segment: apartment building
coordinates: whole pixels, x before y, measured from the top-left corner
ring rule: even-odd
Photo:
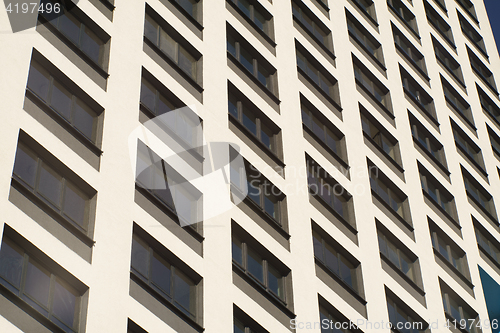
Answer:
[[[295,332],[494,333],[500,331],[500,224],[496,208],[500,203],[500,101],[496,82],[500,79],[500,62],[483,0],[82,0],[42,0],[40,5],[6,1],[6,11],[0,11],[1,121],[0,206],[0,332],[97,332],[126,333],[193,332],[274,333]],[[31,27],[12,33],[15,15],[32,14]]]

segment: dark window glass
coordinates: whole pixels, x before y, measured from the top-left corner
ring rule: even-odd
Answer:
[[[319,23],[320,21],[313,13],[305,9],[296,2],[292,2],[292,10],[294,18],[303,24],[303,25],[310,34],[314,36],[314,38],[326,47],[330,49],[328,41],[328,37],[331,33],[323,24]]]
[[[266,34],[269,35],[270,16],[255,0],[251,1],[247,0],[230,0],[242,11],[244,15],[245,15],[262,31]]]

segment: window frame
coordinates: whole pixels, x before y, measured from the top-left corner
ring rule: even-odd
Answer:
[[[461,165],[462,176],[467,197],[471,199],[484,213],[498,225],[499,223],[497,215],[493,197],[465,168]],[[484,205],[480,203],[484,201]]]
[[[412,136],[414,142],[421,146],[426,153],[431,159],[436,161],[439,166],[449,175],[450,174],[447,167],[446,156],[444,151],[444,147],[416,117],[408,111],[409,117]],[[438,148],[435,152],[432,148],[433,145]]]
[[[352,1],[359,10],[363,13],[366,18],[368,18],[371,23],[378,27],[379,23],[378,25],[376,14],[375,7],[373,0],[352,0]]]
[[[462,87],[465,87],[465,83],[464,81],[463,74],[461,66],[447,50],[439,43],[435,37],[431,35],[435,56],[438,61],[447,71],[452,77],[460,83]]]
[[[481,148],[454,122],[451,122],[453,135],[456,148],[466,156],[468,161],[475,167],[479,169],[481,173],[486,174],[484,167],[485,166]]]
[[[406,315],[406,322],[412,323],[410,333],[414,333],[413,330],[417,333],[425,333],[429,325],[422,320],[418,318],[417,319],[418,315],[414,314],[413,311],[408,311],[408,306],[406,305],[396,296],[389,290],[388,290],[386,286],[386,301],[389,321],[392,325],[392,330],[396,332],[401,332],[396,328],[400,321],[392,321],[400,317],[404,317],[401,315]],[[422,323],[422,330],[418,330],[412,327],[417,323],[418,326],[418,322]],[[391,306],[394,310],[394,314],[392,316],[390,308]],[[390,318],[395,316],[395,314],[396,318]],[[424,326],[426,327],[424,330]]]
[[[479,333],[482,331],[476,329],[476,325],[479,320],[479,316],[476,311],[475,311],[458,295],[448,286],[440,279],[439,279],[444,312],[447,319],[452,319],[458,321],[465,320],[467,324],[465,330],[459,329],[462,331],[473,333]],[[451,303],[451,299],[458,307],[458,311],[461,318],[456,318],[452,315],[451,308]],[[471,310],[475,313],[475,317],[473,318],[474,314],[472,315],[470,314]],[[473,323],[471,325],[469,319],[474,319]],[[463,314],[467,313],[468,317]],[[465,309],[464,308],[464,304],[466,304]],[[472,329],[467,329],[470,327]]]
[[[429,198],[432,203],[442,212],[446,214],[452,221],[454,223],[458,225],[457,216],[456,204],[454,196],[424,167],[418,161],[418,166],[421,186],[422,192],[425,197]],[[432,184],[432,186],[435,190],[435,197],[429,193],[429,184]]]
[[[376,105],[380,107],[392,118],[394,118],[394,114],[393,114],[391,97],[389,89],[383,84],[380,81],[370,70],[363,65],[361,61],[352,54],[350,55],[352,56],[353,70],[356,84],[361,87],[361,89],[367,93],[376,104]],[[381,97],[377,99],[377,93]]]
[[[304,4],[301,0],[291,0],[292,4],[292,16],[295,21],[306,31],[306,33],[316,41],[320,47],[327,50],[330,56],[331,56],[335,59],[333,52],[333,46],[332,33],[330,29],[308,8]],[[316,30],[321,31],[324,35],[322,40],[316,35]],[[309,29],[308,24],[303,22],[308,20],[311,22],[310,26],[312,30]],[[299,16],[295,15],[298,8]]]
[[[262,33],[272,41],[274,40],[273,32],[272,28],[273,22],[273,16],[257,1],[259,0],[245,0],[249,3],[250,17],[240,7],[238,2],[242,0],[227,0],[233,8],[235,8],[245,19],[249,21],[254,28],[260,33]],[[263,29],[262,30],[256,22],[255,24],[255,12],[259,13],[265,20]]]
[[[441,83],[445,99],[447,104],[451,105],[453,109],[457,111],[457,112],[465,122],[468,125],[474,130],[476,130],[472,113],[471,106],[451,84],[440,74]]]
[[[189,13],[189,11],[183,6],[182,2],[192,2],[189,0],[168,0],[176,6],[178,10],[182,12],[190,21],[193,21],[197,23],[196,25],[198,29],[202,30],[203,28],[201,24],[202,24],[202,11],[200,7],[202,7],[202,3],[201,5],[202,0],[193,0],[194,4],[193,5],[193,14]]]
[[[457,14],[462,33],[463,33],[470,42],[488,59],[488,55],[486,50],[486,46],[483,38],[477,31],[457,9]],[[455,0],[460,4],[461,4],[460,0]]]
[[[470,278],[469,274],[466,254],[450,237],[435,224],[433,223],[430,227],[431,242],[435,253],[439,253],[439,255],[446,259],[449,264],[458,272],[470,282]],[[453,257],[453,251],[460,257],[458,259]],[[441,247],[446,251],[446,254],[442,254]],[[443,248],[441,240],[444,242],[445,246]],[[453,262],[458,262],[458,267]]]
[[[470,18],[474,20],[475,23],[479,24],[474,6],[474,4],[469,0],[456,0],[456,1],[464,11],[468,14]]]
[[[383,54],[382,45],[347,9],[345,9],[348,32],[349,36],[356,41],[359,46],[376,62],[383,71],[387,71],[386,70]],[[369,52],[371,48],[374,52]]]
[[[467,50],[471,67],[473,71],[481,80],[495,95],[499,95],[493,73],[487,67],[471,49],[467,46]]]
[[[399,65],[403,90],[406,96],[416,105],[428,116],[432,119],[435,124],[438,124],[437,113],[436,113],[434,100],[430,94],[400,65]]]
[[[417,262],[418,258],[405,247],[401,244],[397,244],[393,239],[394,236],[387,230],[382,230],[382,227],[377,226],[378,245],[380,254],[384,256],[386,260],[392,263],[406,278],[410,279],[413,283],[418,284],[417,268],[418,264]],[[396,249],[396,253],[398,261],[396,264],[389,254],[389,245]],[[410,274],[404,272],[403,267],[403,260],[407,262],[409,269]],[[386,246],[385,252],[382,248],[382,240]],[[391,235],[388,238],[387,234]]]
[[[387,5],[391,10],[404,24],[410,31],[417,40],[421,40],[419,33],[417,24],[416,17],[406,5],[400,0],[387,0]],[[407,18],[409,15],[409,21]]]
[[[488,134],[490,141],[492,149],[492,150],[497,157],[500,158],[500,136],[497,134],[495,132],[490,126],[486,125]]]
[[[456,51],[456,46],[455,44],[452,30],[450,26],[442,16],[426,1],[424,1],[424,4],[426,15],[428,21],[445,41]]]
[[[428,77],[427,70],[424,55],[415,47],[411,41],[407,39],[401,31],[391,22],[392,31],[393,33],[394,43],[396,48],[410,63],[428,82],[431,79]]]
[[[479,85],[476,83],[476,88],[480,101],[481,106],[484,111],[494,120],[498,127],[499,125],[500,127],[500,107],[490,98],[486,92],[481,89]]]
[[[500,243],[488,232],[484,226],[478,221],[473,217],[472,218],[476,237],[476,241],[478,248],[490,258],[497,267],[500,267]],[[484,245],[489,246],[486,249]]]

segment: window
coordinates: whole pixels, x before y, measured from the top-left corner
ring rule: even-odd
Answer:
[[[200,0],[172,0],[174,1],[182,7],[184,11],[188,13],[191,17],[198,21],[200,21],[201,13],[201,5],[199,1]]]
[[[80,316],[83,291],[71,284],[54,272],[56,266],[58,271],[63,269],[48,258],[42,261],[43,255],[39,249],[29,252],[11,239],[4,235],[0,250],[0,283],[18,298],[22,304],[37,311],[65,332],[81,332],[80,325]],[[31,252],[40,252],[38,256]],[[71,280],[77,280],[73,276]],[[65,275],[70,274],[64,271]],[[33,245],[29,244],[31,249]]]
[[[238,62],[254,77],[273,94],[276,90],[274,86],[273,78],[276,74],[276,69],[266,60],[240,35],[229,25],[227,27],[227,52]]]
[[[427,325],[421,320],[416,318],[416,315],[410,314],[406,306],[402,306],[402,302],[391,297],[387,294],[387,304],[389,316],[389,320],[394,328],[397,328],[398,332],[405,333],[424,333]]]
[[[96,31],[90,28],[88,24],[83,23],[82,20],[74,15],[74,10],[70,12],[62,3],[61,10],[65,13],[62,15],[58,14],[54,11],[50,12],[47,10],[40,12],[41,16],[48,21],[68,39],[81,51],[90,59],[100,67],[106,70],[107,64],[108,43],[111,38],[103,31]],[[47,5],[60,2],[53,0],[42,0]],[[94,22],[91,22],[92,26],[96,26]]]
[[[196,310],[197,304],[197,286],[199,281],[194,280],[178,267],[174,265],[157,248],[153,249],[147,242],[136,235],[133,235],[132,242],[131,271],[134,276],[138,278],[156,293],[172,304],[190,318],[196,320],[197,314]]]
[[[266,330],[248,315],[235,305],[233,303],[233,333],[270,333]]]
[[[461,168],[465,187],[467,195],[482,209],[498,224],[497,220],[497,216],[494,203],[493,198],[490,193],[487,192],[471,174],[462,167]]]
[[[355,79],[357,84],[371,96],[376,102],[384,107],[384,109],[391,113],[391,104],[389,91],[358,59],[352,54],[354,73]]]
[[[442,166],[446,168],[446,163],[443,145],[425,128],[423,124],[418,121],[411,113],[409,113],[411,129],[412,131],[413,140],[418,143],[420,147],[424,148],[424,150],[438,161]]]
[[[270,36],[271,25],[271,21],[272,17],[270,13],[265,10],[264,7],[259,4],[257,0],[227,0],[234,4],[249,20],[255,24],[255,26],[267,35]]]
[[[484,252],[493,260],[495,264],[500,265],[500,245],[492,235],[482,226],[480,224],[477,220],[473,219],[478,247],[478,248]]]
[[[284,274],[283,269],[278,269],[275,264],[276,259],[262,253],[263,251],[259,251],[259,246],[255,244],[248,244],[244,238],[233,235],[232,240],[232,255],[233,265],[235,265],[254,281],[258,283],[258,285],[275,298],[281,301],[281,303],[286,304],[285,289],[285,281],[288,273]]]
[[[398,142],[368,111],[361,106],[360,107],[362,128],[364,136],[368,138],[380,149],[386,154],[395,162],[399,165],[401,164],[400,158],[400,154]]]
[[[308,170],[308,182],[309,192],[314,196],[318,198],[325,203],[339,215],[348,223],[351,222],[349,214],[349,202],[352,202],[352,196],[320,166],[313,160],[306,156],[306,162]]]
[[[90,205],[91,197],[95,196],[95,191],[91,194],[87,191],[81,189],[63,173],[49,164],[23,143],[19,143],[16,156],[13,173],[13,177],[51,209],[61,216],[72,225],[82,232],[87,234],[90,217]]]
[[[406,210],[405,205],[407,205],[407,196],[390,181],[376,166],[369,162],[368,169],[370,180],[371,191],[391,209],[396,214],[401,217],[405,221],[410,219]]]
[[[474,128],[474,122],[470,106],[464,98],[453,88],[451,84],[446,81],[443,76],[439,76],[441,77],[442,86],[445,98],[448,104],[450,104],[455,111],[457,111],[460,116],[470,125]]]
[[[476,328],[479,318],[477,314],[466,302],[462,300],[459,296],[440,280],[441,290],[442,297],[445,314],[447,319],[456,320],[459,328],[468,332],[473,333],[477,333],[482,332]]]
[[[456,245],[450,237],[446,235],[447,234],[434,224],[431,227],[431,239],[434,250],[437,252],[462,274],[464,276],[468,278],[467,265],[466,257],[465,252]]]
[[[360,263],[354,260],[350,254],[330,237],[323,236],[317,231],[313,230],[313,240],[314,254],[315,258],[331,272],[356,292],[359,293],[358,280],[358,274]]]
[[[382,50],[382,46],[354,16],[346,10],[346,15],[348,31],[350,36],[360,45],[363,50],[373,57],[383,66],[384,62]]]
[[[168,59],[175,63],[180,69],[192,79],[197,82],[198,74],[198,62],[201,57],[194,49],[191,45],[187,45],[187,42],[172,28],[165,25],[160,26],[155,19],[146,13],[145,22],[144,35],[146,39],[162,52],[162,54],[168,57]]]
[[[337,314],[332,314],[333,311],[329,311],[324,305],[320,305],[319,309],[320,313],[321,333],[352,333],[352,331],[341,327],[349,327],[350,321],[345,319],[339,319],[340,316]]]
[[[465,86],[463,75],[460,64],[456,61],[452,55],[432,36],[432,40],[436,58],[441,65],[447,70],[449,74],[453,77],[463,86]]]
[[[452,122],[453,136],[454,134],[455,143],[458,149],[472,162],[474,166],[478,166],[482,171],[484,167],[484,163],[482,155],[481,150],[467,135],[464,131],[461,130],[459,126]]]
[[[486,47],[484,41],[482,37],[462,15],[457,11],[457,12],[461,28],[463,33],[479,50],[483,55],[487,56]],[[459,3],[461,2],[465,3],[465,0],[461,0],[463,1],[458,1]]]
[[[171,99],[166,96],[156,88],[154,84],[150,83],[148,80],[143,77],[141,81],[140,103],[149,111],[155,116],[159,116],[163,114],[176,109],[179,107]]]
[[[424,57],[417,49],[404,35],[393,23],[392,26],[393,35],[396,48],[412,65],[414,67],[420,72],[424,74],[427,80],[427,72]]]
[[[97,140],[97,135],[98,113],[80,98],[78,97],[69,89],[67,84],[63,84],[38,62],[34,60],[31,62],[27,85],[28,90],[34,94],[40,99],[66,123],[68,124],[87,139],[91,141],[95,144]]]
[[[344,135],[318,110],[301,101],[302,124],[307,130],[314,135],[315,139],[320,141],[328,147],[335,155],[339,157],[345,162],[347,161],[344,145]]]
[[[492,73],[476,55],[467,47],[468,54],[471,66],[473,70],[488,87],[497,95],[498,94],[494,78]]]
[[[325,94],[331,99],[338,105],[340,105],[340,99],[338,95],[338,84],[336,79],[300,45],[296,42],[296,55],[297,65],[301,72],[305,74],[316,86],[319,90]]]
[[[473,3],[469,0],[456,0],[457,2],[466,12],[475,22],[478,22],[475,10]]]
[[[407,71],[400,66],[401,78],[405,94],[419,107],[428,115],[434,120],[437,121],[434,105],[434,102],[432,98],[417,82]]]
[[[231,119],[233,119],[243,126],[248,132],[268,149],[274,153],[277,153],[277,144],[279,129],[273,122],[240,92],[236,88],[232,89],[230,87],[228,94],[228,108]]]
[[[354,4],[372,21],[376,23],[377,22],[376,18],[375,7],[374,2],[371,0],[353,0]]]
[[[400,244],[392,239],[395,236],[387,237],[386,234],[391,234],[388,232],[383,233],[380,229],[377,232],[378,236],[378,240],[380,253],[401,271],[404,275],[408,277],[411,281],[416,282],[416,274],[414,266],[415,264],[416,258],[410,259],[407,254],[409,251]],[[400,249],[404,248],[404,250]]]
[[[493,152],[498,156],[496,157],[500,157],[500,138],[488,125],[487,127],[491,144]]]
[[[447,12],[445,2],[444,0],[434,0],[438,5],[440,7],[446,12]]]
[[[137,155],[137,171],[136,184],[154,198],[176,216],[181,226],[190,225],[195,231],[202,227],[197,225],[202,220],[202,194],[188,182],[173,168],[163,160],[148,147],[139,140]]]
[[[423,193],[434,202],[437,206],[443,210],[455,221],[456,215],[456,208],[454,198],[436,178],[426,169],[419,163],[418,163],[421,185]]]
[[[489,115],[499,124],[500,124],[500,108],[480,87],[476,84],[477,91],[479,96],[481,105],[484,111]]]
[[[331,42],[331,32],[303,3],[299,0],[292,0],[292,6],[293,18],[301,24],[310,35],[311,35],[325,47],[332,52],[333,46]]]
[[[417,24],[415,16],[403,3],[401,0],[386,0],[389,7],[405,24],[416,37],[420,38],[418,32]]]
[[[448,43],[455,49],[454,41],[453,36],[451,29],[449,25],[431,5],[425,1],[424,2],[426,14],[428,21],[436,30],[446,41]]]

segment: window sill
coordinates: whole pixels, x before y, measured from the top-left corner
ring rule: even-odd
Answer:
[[[471,281],[454,266],[450,263],[448,259],[443,256],[436,248],[433,248],[433,249],[435,256],[439,257],[459,278],[472,290],[474,286]]]
[[[294,22],[298,24],[307,34],[307,35],[313,39],[316,43],[328,56],[334,60],[336,59],[336,57],[330,49],[324,44],[314,35],[312,34],[310,30],[306,28],[302,22],[293,15]]]
[[[405,93],[405,94],[412,102],[416,104],[421,111],[424,112],[425,115],[430,118],[433,123],[438,127],[440,126],[439,122],[438,121],[433,114],[432,114],[413,96],[404,86],[403,89]]]
[[[317,91],[329,101],[335,108],[341,112],[343,110],[342,109],[338,103],[328,94],[321,89],[316,82],[315,82],[298,66],[297,65],[297,70],[300,75],[304,77],[307,81],[313,85]]]
[[[55,110],[28,88],[26,88],[26,96],[30,99],[45,112],[59,124],[63,127],[74,136],[83,144],[96,155],[101,156],[104,152],[98,147],[93,142],[77,129],[72,125]]]
[[[454,226],[461,230],[462,228],[458,221],[457,221],[445,210],[437,203],[435,201],[429,194],[422,189],[423,196],[433,203],[434,206],[451,221]]]
[[[442,164],[436,157],[432,155],[422,143],[416,138],[412,136],[414,143],[418,145],[434,163],[449,177],[451,174],[450,172],[445,165]]]
[[[25,185],[23,181],[19,179],[14,175],[12,177],[11,185],[17,190],[30,199],[32,202],[58,222],[65,228],[86,245],[92,248],[95,243],[96,242],[86,234],[81,227],[76,225],[76,223],[69,220],[62,215],[53,208],[40,196],[34,193]]]
[[[233,261],[232,264],[233,272],[235,272],[254,288],[263,296],[267,299],[282,311],[290,318],[294,318],[297,316],[288,308],[287,303],[277,297],[270,292],[259,282],[243,269],[239,265]]]
[[[342,286],[354,297],[362,304],[365,305],[367,304],[367,301],[352,287],[344,281],[334,272],[329,268],[321,261],[317,258],[315,256],[314,261],[315,259],[315,264],[322,268],[324,271]]]
[[[477,244],[480,251],[499,269],[500,269],[500,263],[491,256],[480,244]]]
[[[380,256],[385,263],[387,264],[400,276],[414,289],[422,296],[424,297],[426,293],[423,289],[412,280],[397,267],[384,253],[380,252]]]
[[[177,213],[161,200],[148,190],[140,186],[136,181],[135,189],[151,201],[156,206],[176,222],[182,229],[186,231],[192,236],[200,243],[204,241],[204,237],[191,225],[184,227],[181,226]]]
[[[466,188],[466,193],[468,198],[474,202],[476,206],[478,206],[481,211],[485,213],[489,219],[490,219],[494,222],[497,227],[500,226],[499,223],[498,219],[495,217],[481,205],[480,204],[470,193]]]
[[[355,235],[359,234],[358,233],[357,229],[346,220],[334,209],[320,196],[311,192],[309,186],[308,187],[308,188],[310,195],[317,199],[327,210],[331,213],[345,226]]]
[[[394,120],[395,118],[394,114],[385,106],[379,101],[376,98],[361,82],[356,78],[355,77],[355,81],[358,86],[361,87],[364,92],[368,94],[375,103],[392,119]]]
[[[468,153],[464,150],[461,145],[458,145],[456,144],[457,149],[465,155],[469,163],[471,163],[483,176],[487,178],[488,176],[488,175],[482,166],[479,165],[475,160],[470,157]]]
[[[22,310],[32,317],[41,324],[51,331],[55,333],[65,333],[66,331],[62,329],[42,314],[36,310],[21,298],[3,285],[4,284],[0,284],[0,293]]]
[[[418,32],[412,27],[410,25],[399,13],[393,6],[388,3],[387,4],[388,6],[396,17],[400,20],[413,35],[419,42],[420,43],[421,38]],[[414,17],[414,20],[416,20],[416,17]]]
[[[390,207],[390,205],[386,202],[372,189],[371,192],[374,197],[385,207],[392,213],[392,215],[396,217],[409,231],[413,232],[414,230],[413,226],[408,222],[401,216]]]
[[[395,42],[395,47],[412,66],[413,68],[417,70],[417,72],[421,74],[424,79],[429,82],[430,82],[430,79],[426,72],[420,67],[417,64],[400,46],[396,43]]]
[[[347,162],[345,161],[336,153],[325,143],[310,129],[304,124],[303,125],[303,130],[305,131],[314,138],[317,143],[320,144],[322,148],[323,148],[340,163],[345,170],[349,170],[349,166]]]
[[[383,156],[387,158],[393,166],[395,166],[398,171],[402,173],[406,172],[405,171],[402,166],[389,155],[367,134],[363,131],[363,134],[366,139],[373,145],[377,148],[377,150],[383,154]]]
[[[352,0],[352,1],[354,4],[363,14],[371,23],[377,27],[379,26],[378,22],[369,14],[361,4],[359,4],[358,0]]]
[[[170,3],[186,17],[199,31],[203,31],[204,27],[193,17],[179,4],[175,1],[171,0],[169,0]]]
[[[455,43],[447,37],[445,33],[440,30],[428,16],[427,17],[428,21],[431,25],[439,34],[448,44],[456,53],[457,51],[457,49]]]
[[[99,0],[106,8],[113,12],[114,11],[116,7],[111,2],[107,0]]]
[[[130,270],[130,279],[135,282],[140,286],[147,292],[173,312],[199,332],[203,332],[205,330],[197,321],[193,319],[178,308],[173,304],[150,286],[138,276]]]
[[[102,77],[107,80],[109,76],[108,72],[100,65],[93,60],[85,53],[81,49],[77,47],[75,43],[73,42],[67,37],[50,22],[42,16],[38,14],[38,23],[43,25],[48,28],[51,32],[61,40],[71,49],[79,56]]]
[[[436,57],[438,61],[448,72],[463,88],[466,88],[466,86],[462,79],[461,79],[446,65],[444,61],[440,58],[436,56]]]
[[[246,15],[245,14],[232,0],[226,0],[226,3],[228,3],[245,21],[250,24],[255,31],[266,40],[266,41],[273,49],[277,46],[276,42],[268,35],[263,31]]]
[[[204,90],[202,86],[198,84],[199,83],[188,74],[184,71],[168,56],[162,51],[161,52],[160,48],[144,36],[143,38],[144,42],[145,43],[154,51],[165,61],[180,75],[200,93],[202,93]]]
[[[356,35],[354,35],[349,29],[348,32],[349,36],[355,40],[357,44],[361,47],[364,52],[369,55],[372,60],[385,72],[387,70],[384,64],[371,53],[362,42],[358,39]]]
[[[270,90],[252,74],[228,51],[227,52],[227,58],[234,64],[244,73],[265,93],[278,105],[280,104],[280,101],[276,95]]]
[[[498,96],[499,94],[497,90],[474,66],[471,65],[472,68],[474,72],[493,93]]]
[[[283,169],[284,169],[285,165],[283,161],[271,150],[264,144],[252,133],[243,125],[231,114],[228,113],[229,121],[237,127],[255,144],[278,165]]]

